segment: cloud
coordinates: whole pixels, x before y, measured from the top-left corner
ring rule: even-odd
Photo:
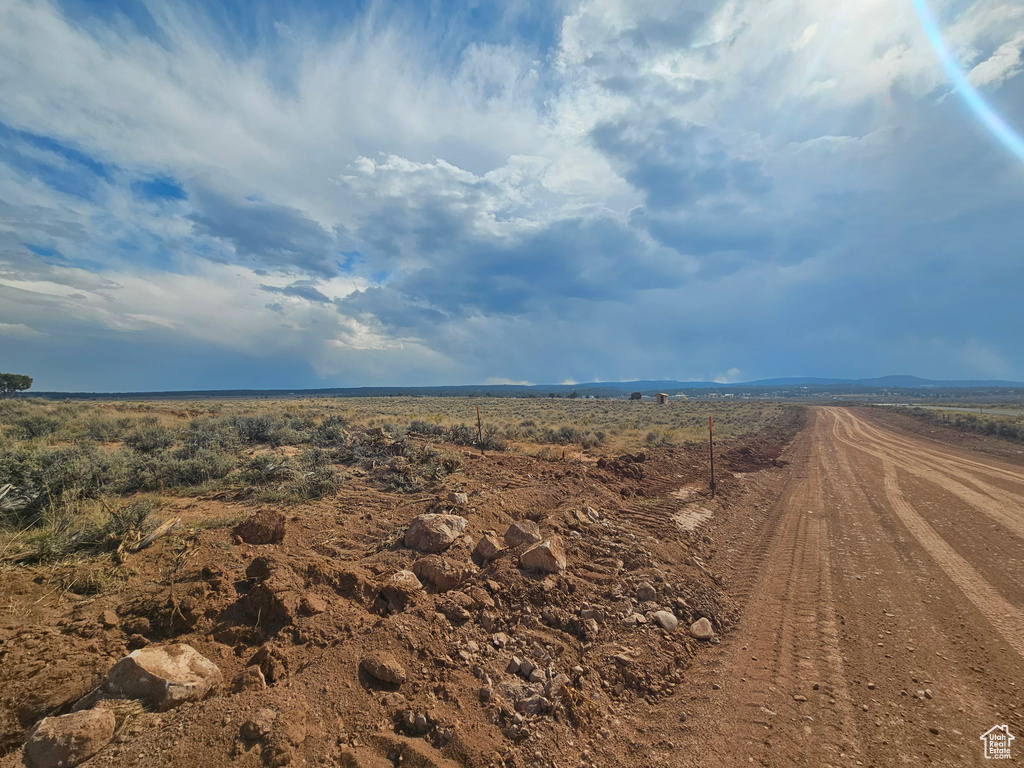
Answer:
[[[824,0],[692,3],[614,0],[457,6],[443,17],[424,5],[394,2],[290,10],[289,4],[254,4],[245,14],[212,4],[60,4],[41,1],[0,6],[0,313],[0,353],[43,373],[39,387],[111,388],[117,353],[148,361],[166,382],[331,383],[429,383],[662,378],[756,377],[802,373],[872,376],[911,361],[929,375],[972,376],[984,370],[1024,378],[1016,295],[1024,281],[1019,255],[1020,172],[956,102],[911,6],[876,0],[838,5]],[[1024,13],[1016,2],[933,3],[957,59],[1012,125],[1024,126]],[[184,370],[157,363],[147,349],[164,349]]]

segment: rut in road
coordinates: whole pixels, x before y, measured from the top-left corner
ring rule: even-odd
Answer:
[[[1024,474],[1003,470],[939,451],[923,448],[921,444],[903,440],[869,426],[847,413],[837,413],[833,437],[854,448],[869,452],[879,458],[899,462],[901,469],[945,490],[965,501],[968,505],[1024,538]],[[999,488],[978,478],[981,473],[1013,482],[1010,489]]]
[[[941,537],[929,523],[919,515],[906,498],[898,483],[897,465],[892,452],[878,448],[882,441],[872,435],[853,415],[838,410],[831,414],[836,420],[833,434],[838,440],[852,449],[862,451],[880,459],[883,468],[885,494],[893,511],[926,551],[1018,654],[1024,657],[1024,613],[1008,601]],[[903,452],[899,469],[931,480],[937,485],[953,492],[981,513],[1004,524],[1015,533],[1024,536],[1024,522],[1016,511],[993,507],[995,500],[970,491],[965,487],[922,470],[915,456]],[[854,432],[871,441],[863,444],[842,435],[840,425],[851,428],[847,433]],[[1020,496],[1013,499],[1018,505]]]
[[[1024,495],[1024,472],[1015,466],[893,434],[867,423],[858,413],[839,408],[814,408],[810,427],[790,447],[791,474],[781,498],[755,530],[743,525],[732,539],[733,576],[741,582],[733,595],[745,603],[737,630],[693,670],[691,682],[700,693],[690,697],[695,717],[681,746],[695,766],[813,766],[934,764],[943,766],[984,765],[978,736],[998,721],[1024,731],[1015,707],[1024,684],[1020,661],[1024,654],[1024,613],[999,588],[1010,589],[1015,571],[1009,563],[986,562],[986,545],[1017,539],[1018,483]],[[996,531],[1000,515],[1010,524]],[[983,542],[973,550],[964,542]]]

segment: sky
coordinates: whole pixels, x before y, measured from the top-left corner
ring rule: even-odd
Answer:
[[[1024,380],[1024,5],[1017,0],[714,0],[687,2],[623,0],[425,0],[156,2],[152,0],[0,0],[0,370],[31,375],[36,390],[97,391],[616,381],[643,379],[742,381],[781,376],[866,377],[901,373],[933,378]]]

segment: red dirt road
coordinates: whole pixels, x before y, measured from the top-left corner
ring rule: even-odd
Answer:
[[[789,451],[792,473],[778,505],[761,519],[735,520],[732,546],[715,564],[730,577],[729,588],[747,598],[740,626],[691,670],[682,739],[675,743],[679,764],[707,766],[987,765],[980,736],[996,724],[1007,724],[1018,740],[1008,764],[1024,760],[1024,723],[1020,713],[1024,664],[1024,467],[897,432],[860,410],[818,407]]]

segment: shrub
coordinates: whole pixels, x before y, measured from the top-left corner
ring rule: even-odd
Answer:
[[[57,419],[41,415],[33,415],[19,420],[15,425],[18,432],[24,439],[32,439],[49,436],[57,432],[61,427],[61,422]]]
[[[124,437],[124,443],[131,448],[142,453],[154,453],[164,450],[174,443],[175,433],[168,428],[158,425],[142,425]]]

